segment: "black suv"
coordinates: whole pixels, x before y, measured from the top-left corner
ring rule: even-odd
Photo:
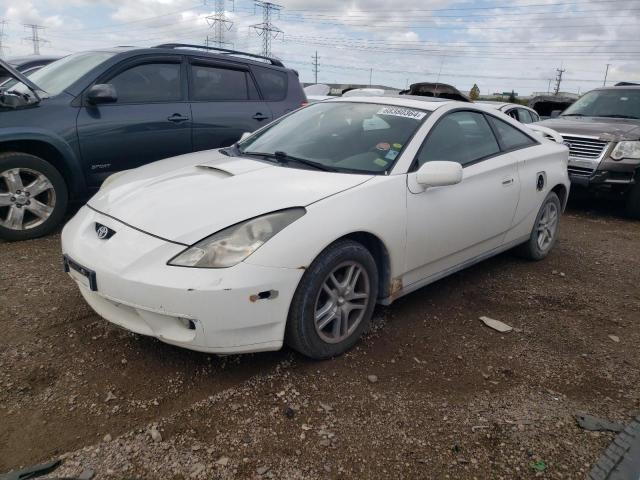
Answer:
[[[569,149],[568,171],[572,184],[585,187],[591,191],[604,192],[625,197],[627,213],[631,217],[640,219],[640,86],[622,85],[618,86],[598,88],[585,94],[557,117],[539,123],[553,129],[562,135]]]
[[[44,67],[27,78],[0,60],[0,75],[9,73],[19,82],[10,82],[11,87],[0,91],[0,238],[8,240],[30,239],[48,233],[62,220],[69,201],[86,199],[112,173],[176,155],[231,145],[245,132],[250,132],[305,104],[306,98],[295,71],[287,68],[278,60],[230,50],[179,44],[166,44],[149,48],[122,47],[73,54]]]

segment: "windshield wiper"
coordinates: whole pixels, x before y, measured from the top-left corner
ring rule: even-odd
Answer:
[[[585,115],[578,113],[568,113],[570,114],[565,114],[559,115],[563,117],[566,116],[577,116],[581,117]]]
[[[640,119],[640,117],[628,115],[616,114],[612,114],[608,115],[597,115],[601,117],[612,118],[619,118],[636,119]]]
[[[330,167],[317,162],[289,155],[283,151],[277,151],[273,153],[259,152],[251,152],[241,151],[241,155],[248,155],[265,157],[270,159],[274,159],[278,164],[287,164],[291,162],[302,164],[321,171],[337,171]]]

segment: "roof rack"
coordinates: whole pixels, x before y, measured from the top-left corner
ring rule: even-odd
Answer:
[[[242,56],[269,61],[273,66],[284,67],[284,64],[279,60],[273,58],[230,49],[191,44],[173,43],[168,43],[166,44],[157,45],[152,48],[187,48],[200,49],[212,51],[221,52],[226,54]]]

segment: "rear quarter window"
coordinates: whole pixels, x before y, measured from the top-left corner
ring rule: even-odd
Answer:
[[[285,99],[287,95],[288,83],[288,76],[286,72],[284,72],[272,69],[259,67],[254,67],[255,76],[264,99],[268,101],[280,101]]]

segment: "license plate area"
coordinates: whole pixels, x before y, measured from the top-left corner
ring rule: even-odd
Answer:
[[[92,270],[83,266],[76,262],[67,255],[63,255],[63,259],[64,271],[70,274],[70,276],[84,285],[92,291],[98,291],[97,286],[96,273]]]

